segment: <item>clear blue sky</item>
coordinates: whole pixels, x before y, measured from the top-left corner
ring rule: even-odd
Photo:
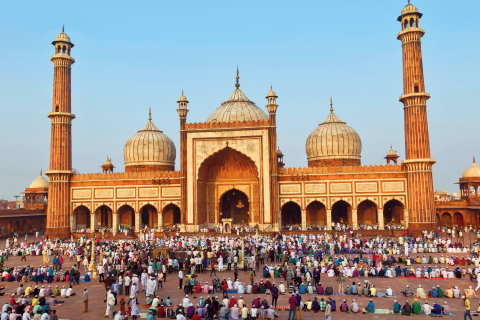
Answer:
[[[53,63],[49,61],[54,52],[52,42],[65,22],[65,30],[75,45],[71,54],[76,60],[72,72],[72,108],[77,117],[73,122],[73,167],[82,173],[98,172],[108,154],[119,172],[123,170],[123,147],[126,140],[146,124],[150,105],[155,125],[171,137],[177,147],[177,169],[179,150],[179,125],[176,102],[183,89],[190,102],[188,122],[204,121],[234,90],[235,70],[239,65],[241,90],[262,109],[266,104],[265,98],[271,83],[278,96],[278,143],[285,156],[287,166],[306,166],[305,142],[309,134],[329,113],[329,96],[333,95],[335,113],[358,132],[363,142],[362,164],[382,164],[391,144],[404,160],[403,106],[398,100],[402,92],[401,42],[395,39],[401,25],[396,20],[408,0],[346,1],[315,1],[109,1],[58,2],[6,1],[2,7],[3,16],[0,20],[0,96],[1,118],[0,198],[12,199],[49,166],[50,120],[46,117],[52,106]],[[432,97],[427,103],[432,157],[437,159],[434,169],[434,188],[456,192],[458,178],[472,162],[472,154],[480,154],[476,131],[480,118],[478,109],[480,53],[478,13],[480,9],[480,1],[457,2],[438,0],[417,0],[412,2],[424,14],[419,26],[427,31],[422,42],[426,88]]]

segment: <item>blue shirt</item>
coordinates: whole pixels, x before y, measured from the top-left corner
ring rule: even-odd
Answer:
[[[295,298],[297,301],[297,302],[296,306],[300,306],[301,298],[301,297],[298,293],[295,297]]]
[[[299,289],[299,293],[302,294],[306,294],[306,286],[302,284]]]
[[[367,310],[372,313],[376,312],[375,311],[375,306],[373,302],[369,302],[366,308],[366,310]]]

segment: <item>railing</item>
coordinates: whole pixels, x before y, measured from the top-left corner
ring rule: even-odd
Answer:
[[[248,120],[250,121],[243,121],[225,122],[221,122],[187,123],[186,125],[186,129],[200,129],[221,128],[225,128],[246,127],[269,126],[269,121],[267,120],[262,120],[252,121]]]
[[[167,178],[180,178],[180,171],[163,171],[161,172],[127,172],[105,173],[76,174],[72,177],[72,181],[84,181],[93,180],[126,179],[144,179]]]

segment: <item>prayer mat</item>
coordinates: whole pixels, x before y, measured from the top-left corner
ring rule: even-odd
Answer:
[[[225,292],[230,293],[238,293],[238,290],[228,290]]]
[[[392,297],[396,297],[395,293],[394,295],[394,292],[392,296],[387,296],[387,294],[385,293],[377,292],[377,296],[380,297],[388,297],[386,298]]]
[[[445,315],[443,314],[431,314],[428,316],[437,317],[441,317]],[[454,314],[450,312],[448,315],[454,315]],[[421,314],[424,315],[426,314],[422,311]],[[473,315],[473,314],[474,313],[470,314]]]
[[[407,278],[424,279],[428,279],[445,280],[457,280],[466,279],[466,277],[462,277],[461,279],[455,278],[457,277],[451,278],[447,278],[439,277],[431,278],[419,277],[413,276],[407,277],[403,275],[402,276],[403,278]]]
[[[393,313],[393,310],[385,309],[375,309],[374,315],[375,314],[389,314]],[[364,308],[362,308],[362,312],[366,313],[367,314],[371,314],[370,312],[366,311],[366,309]]]

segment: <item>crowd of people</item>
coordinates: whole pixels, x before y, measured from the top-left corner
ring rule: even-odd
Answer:
[[[279,309],[277,302],[280,295],[289,295],[289,317],[303,311],[324,312],[326,316],[334,310],[353,312],[375,312],[375,298],[381,296],[395,296],[391,288],[376,288],[376,278],[404,277],[455,278],[469,277],[480,282],[479,272],[478,245],[474,243],[466,247],[450,238],[441,236],[441,232],[424,232],[418,236],[404,235],[396,238],[375,236],[367,239],[352,231],[343,233],[249,235],[240,237],[236,234],[183,236],[178,233],[168,237],[155,237],[155,230],[146,229],[136,238],[105,240],[99,237],[93,241],[87,237],[64,239],[49,239],[39,242],[20,241],[16,238],[6,240],[6,248],[0,249],[1,281],[17,282],[21,285],[4,307],[6,313],[19,315],[28,314],[34,318],[51,319],[43,315],[56,316],[52,307],[75,294],[72,287],[96,278],[105,285],[106,317],[138,317],[141,307],[138,300],[143,300],[151,315],[193,319],[208,318],[275,318]],[[181,301],[174,301],[160,293],[166,280],[171,277],[178,278],[178,288],[184,290],[186,295]],[[418,298],[460,298],[459,289],[437,287],[423,294],[420,286],[416,294]],[[9,264],[9,256],[21,256],[24,261],[35,255],[43,256],[43,266],[28,265],[16,267]],[[359,309],[354,300],[337,304],[334,294],[349,296],[366,296],[372,299],[366,308]],[[468,257],[410,257],[416,252],[452,252],[468,253]],[[417,313],[418,308],[415,301],[409,306],[408,301],[401,305],[396,301],[392,311]],[[338,291],[330,285],[322,286],[321,276],[333,278],[339,283]],[[449,304],[435,304],[420,307],[436,314]],[[238,280],[238,272],[249,273],[249,283],[243,283]],[[217,279],[217,272],[233,272],[233,278]],[[210,273],[211,283],[199,281],[198,274]],[[464,290],[465,300],[475,296],[475,290],[470,287]],[[75,265],[63,272],[64,259],[68,259]],[[88,291],[85,287],[83,294],[86,312],[88,312]],[[194,303],[188,295],[204,295]],[[253,298],[250,304],[243,299],[251,294]],[[406,298],[412,297],[407,287],[404,293]],[[154,256],[154,249],[167,249]],[[352,278],[352,284],[345,284],[347,278]],[[415,269],[412,264],[423,264]],[[257,282],[257,273],[263,278]],[[353,278],[366,278],[359,282]],[[92,261],[92,249],[96,259]],[[447,269],[455,266],[454,272]],[[216,294],[222,293],[221,300]]]

